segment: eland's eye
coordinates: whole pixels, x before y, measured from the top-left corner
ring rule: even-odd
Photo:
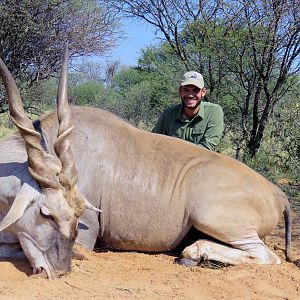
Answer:
[[[48,208],[44,206],[41,206],[40,211],[41,216],[46,219],[54,220],[54,219],[50,213]]]

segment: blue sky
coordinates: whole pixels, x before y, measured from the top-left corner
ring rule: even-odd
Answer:
[[[133,66],[137,65],[137,61],[141,53],[141,49],[149,45],[154,45],[158,43],[158,39],[155,35],[153,27],[145,23],[137,22],[132,21],[134,20],[123,20],[123,29],[126,35],[123,40],[119,40],[118,45],[116,49],[110,53],[107,53],[106,58],[103,59],[106,61],[111,61],[118,60],[124,65]]]

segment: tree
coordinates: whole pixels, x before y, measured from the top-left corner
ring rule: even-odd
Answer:
[[[87,82],[89,81],[102,83],[103,81],[103,67],[102,63],[94,61],[88,60],[87,58],[83,58],[83,59],[73,65],[70,79],[72,85],[77,85],[81,83]]]
[[[155,93],[152,98],[151,105],[154,113],[156,110],[156,119],[161,112],[167,107],[174,103],[176,100],[180,101],[178,90],[180,81],[185,70],[185,67],[181,60],[179,60],[177,55],[173,52],[168,43],[163,42],[157,46],[149,46],[141,50],[142,54],[138,61],[138,64],[141,70],[146,71],[153,87]]]
[[[113,90],[117,96],[117,100],[114,104],[113,110],[119,115],[132,123],[137,126],[140,121],[147,122],[152,118],[151,109],[151,103],[153,96],[154,92],[154,85],[152,84],[151,75],[150,73],[139,68],[127,67],[123,67],[111,78],[110,86]]]
[[[220,97],[228,100],[229,95],[233,100],[235,109],[239,111],[239,132],[237,140],[236,156],[239,157],[241,148],[251,157],[255,156],[260,146],[266,126],[277,103],[296,82],[295,76],[300,68],[300,18],[297,0],[257,0],[251,1],[241,0],[237,1],[223,0],[198,1],[192,0],[183,1],[177,0],[138,0],[130,1],[122,0],[115,4],[125,15],[145,21],[153,25],[158,31],[162,33],[170,47],[187,69],[195,69],[203,73],[211,93],[211,98],[221,102]]]
[[[81,61],[74,66],[72,71],[69,75],[69,98],[74,104],[79,105],[86,105],[99,107],[110,110],[113,110],[114,105],[115,101],[115,93],[110,87],[109,83],[111,79],[108,75],[113,76],[110,64],[108,63],[104,67],[102,63],[94,61],[88,61],[86,58]],[[120,66],[116,62],[114,65],[116,69]]]
[[[278,165],[294,176],[299,183],[300,179],[299,177],[300,171],[300,167],[299,163],[300,159],[300,103],[300,79],[297,85],[294,86],[292,90],[288,92],[275,110],[270,123],[269,135],[271,154]]]
[[[202,20],[204,24],[210,23],[216,19],[217,13],[220,7],[221,0],[210,0],[204,1],[188,0],[184,1],[178,0],[127,0],[121,0],[120,2],[112,1],[110,4],[118,9],[127,17],[135,18],[150,24],[157,30],[155,31],[162,33],[165,39],[174,53],[176,54],[188,70],[193,59],[191,54],[186,47],[186,42],[183,40],[182,31],[191,30],[192,35],[190,37],[193,39],[193,32],[195,28],[193,24],[198,20]],[[197,33],[204,32],[200,35],[204,40],[207,36],[205,27],[200,27]],[[201,59],[198,68],[201,72]],[[199,39],[197,41],[193,40],[193,43],[197,44]]]
[[[117,73],[122,68],[121,63],[119,60],[115,60],[106,63],[105,72],[105,81],[107,85],[110,85],[113,78]]]
[[[266,126],[271,115],[280,99],[298,82],[296,75],[299,71],[300,67],[299,61],[300,53],[300,15],[295,1],[279,1],[255,1],[250,3],[242,1],[240,6],[241,14],[237,15],[229,11],[232,21],[231,23],[235,28],[242,25],[245,30],[241,45],[237,47],[234,45],[234,54],[241,63],[228,64],[230,70],[244,90],[244,100],[239,102],[239,107],[241,111],[243,130],[247,141],[247,145],[248,154],[253,158],[260,146]]]
[[[69,41],[70,55],[70,59],[82,56],[94,54],[100,54],[111,49],[115,44],[120,35],[118,18],[114,12],[106,5],[106,1],[56,0],[45,1],[41,0],[26,0],[22,1],[12,0],[0,0],[0,55],[11,71],[14,77],[27,85],[31,85],[35,82],[49,77],[57,72],[61,68],[62,50],[67,40]],[[4,98],[0,96],[0,110],[5,111],[5,103]]]

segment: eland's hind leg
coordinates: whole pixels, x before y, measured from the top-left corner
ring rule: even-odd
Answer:
[[[262,240],[255,234],[254,238],[243,240],[238,240],[230,242],[230,245],[235,248],[239,249],[246,252],[258,262],[255,263],[264,264],[280,264],[280,258],[266,246]]]
[[[236,248],[207,240],[199,240],[194,243],[183,250],[180,262],[186,265],[192,265],[192,263],[197,264],[203,261],[211,260],[220,262],[226,264],[235,265],[243,263],[271,264],[280,264],[280,259],[271,251],[267,247],[259,238],[251,240],[244,241],[240,241],[230,244]]]

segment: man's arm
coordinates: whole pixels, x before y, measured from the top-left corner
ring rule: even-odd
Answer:
[[[201,146],[210,150],[215,150],[220,141],[221,140],[224,129],[224,116],[222,108],[218,105],[215,110],[212,111],[209,122],[208,121],[208,126],[204,135],[199,144],[199,146]]]
[[[152,133],[155,133],[164,134],[164,115],[166,114],[162,113],[158,119],[153,129],[152,128]]]

